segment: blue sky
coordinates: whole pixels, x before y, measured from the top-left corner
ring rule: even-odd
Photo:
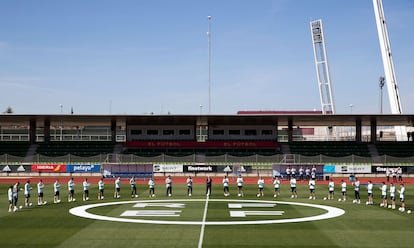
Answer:
[[[207,16],[212,15],[211,26],[211,114],[233,114],[240,110],[306,110],[321,109],[309,25],[310,19],[323,19],[335,105],[338,114],[358,113],[363,114],[379,113],[379,94],[378,77],[384,74],[375,22],[372,0],[296,0],[210,0],[206,1],[174,0],[129,1],[125,0],[10,1],[0,0],[0,110],[4,111],[9,106],[18,114],[45,114],[70,113],[72,106],[75,114],[143,114],[152,112],[156,114],[196,114],[208,112],[208,59]],[[403,112],[407,114],[414,114],[414,0],[383,0]],[[390,113],[386,88],[384,87],[384,113]]]

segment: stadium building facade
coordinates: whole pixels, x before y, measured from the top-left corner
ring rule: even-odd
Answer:
[[[383,127],[404,126],[409,130],[413,127],[414,115],[324,115],[317,111],[280,112],[250,112],[242,111],[234,115],[13,115],[0,115],[0,163],[63,162],[116,162],[135,163],[158,162],[207,163],[273,163],[277,162],[294,163],[324,163],[341,161],[345,163],[367,163],[410,162],[414,156],[412,133],[408,132],[406,142],[389,141],[393,136],[387,137],[388,141],[384,141]],[[328,130],[342,130],[352,130],[339,136],[330,134]],[[322,129],[328,132],[316,131]]]

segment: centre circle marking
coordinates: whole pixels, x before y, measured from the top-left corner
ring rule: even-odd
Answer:
[[[112,202],[92,204],[80,206],[70,209],[69,212],[73,215],[80,217],[98,220],[132,223],[157,224],[184,225],[241,225],[264,224],[269,224],[292,223],[314,221],[328,219],[338,217],[344,214],[346,212],[339,208],[324,205],[295,202],[274,201],[258,200],[244,200],[210,199],[207,201],[212,202],[243,202],[266,203],[273,203],[285,205],[293,205],[317,208],[322,209],[327,211],[327,213],[313,216],[297,218],[272,220],[239,221],[180,221],[149,220],[143,219],[133,219],[113,217],[93,214],[86,211],[89,209],[106,206],[139,203],[169,202],[199,202],[206,201],[206,199],[178,199],[176,200],[151,200],[129,201]]]

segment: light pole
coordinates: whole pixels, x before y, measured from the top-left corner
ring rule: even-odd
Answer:
[[[202,133],[203,133],[202,130],[203,130],[202,121],[202,110],[203,106],[201,104],[199,105],[200,109],[200,113],[199,117],[198,130],[199,128],[198,132],[199,132],[197,140],[198,142],[202,142],[204,141]]]
[[[60,141],[64,140],[63,139],[63,126],[62,128],[63,122],[61,118],[60,133]],[[60,106],[60,113],[62,116],[63,112],[63,104],[58,105]]]
[[[385,79],[382,75],[379,79],[380,95],[380,114],[383,114],[383,88],[385,84]]]
[[[353,109],[354,105],[353,104],[349,104],[350,110],[351,115],[353,113]]]
[[[207,34],[208,38],[208,112],[210,115],[211,111],[211,18],[212,18],[211,16],[207,16],[208,20],[208,30]]]

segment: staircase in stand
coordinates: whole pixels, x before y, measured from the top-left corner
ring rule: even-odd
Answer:
[[[291,154],[290,149],[290,148],[289,144],[281,144],[281,150],[283,154],[283,158],[281,162],[284,163],[295,163],[295,154]]]
[[[123,145],[121,143],[117,143],[114,147],[113,152],[112,154],[108,154],[106,160],[105,158],[105,162],[109,162],[114,163],[121,162],[120,156],[119,156],[123,151]]]
[[[375,144],[368,144],[368,146],[367,146],[372,159],[373,163],[382,163],[381,157],[378,152],[377,148]]]
[[[33,161],[33,157],[36,153],[36,151],[39,146],[40,145],[35,144],[31,144],[26,154],[24,160],[23,158],[23,163],[33,162],[31,161]]]

